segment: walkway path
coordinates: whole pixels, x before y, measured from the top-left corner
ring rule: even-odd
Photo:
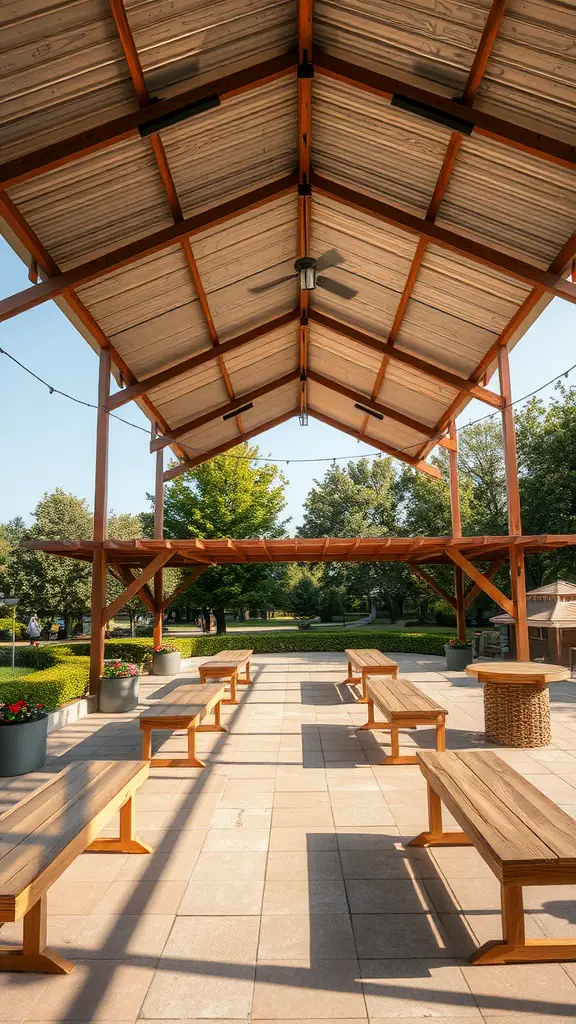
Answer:
[[[109,1024],[179,1020],[188,1024],[242,1020],[286,1022],[339,1021],[379,1024],[401,1017],[417,1024],[430,1017],[459,1024],[521,1024],[568,1024],[576,1008],[576,964],[470,968],[465,961],[470,949],[499,933],[497,882],[472,849],[405,850],[404,843],[426,824],[425,790],[417,767],[378,767],[382,748],[372,735],[353,731],[366,715],[342,684],[346,669],[343,655],[274,655],[254,658],[254,689],[242,690],[242,704],[228,715],[229,735],[202,734],[199,741],[210,762],[207,771],[155,769],[137,799],[140,835],[156,849],[152,857],[83,854],[50,892],[49,942],[78,964],[68,977],[0,975],[0,1021],[100,1021]],[[576,703],[572,683],[552,687],[554,746],[543,750],[498,752],[576,816]],[[479,685],[461,674],[443,674],[443,659],[399,656],[403,671],[450,709],[448,746],[481,747],[482,709]],[[75,758],[138,757],[140,736],[135,717],[92,716],[50,736],[51,772]],[[576,888],[528,889],[529,935],[576,935]],[[24,777],[0,788],[6,805],[20,797],[36,780]],[[144,685],[145,698],[156,699],[168,681],[156,678]],[[162,744],[165,751],[184,751],[185,738],[173,735]],[[432,742],[431,732],[407,733],[407,744]],[[13,940],[17,926],[4,926],[1,938]]]

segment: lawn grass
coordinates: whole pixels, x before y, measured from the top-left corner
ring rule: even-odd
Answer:
[[[20,666],[16,666],[15,674],[13,677],[11,666],[0,666],[0,683],[13,682],[25,677],[33,673],[35,669],[31,667]]]

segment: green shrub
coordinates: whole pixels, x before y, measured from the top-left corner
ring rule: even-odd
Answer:
[[[12,618],[6,617],[0,619],[0,641],[12,641],[12,636],[13,622]],[[14,625],[15,639],[18,640],[22,640],[26,638],[27,632],[27,626],[23,623],[17,620]]]
[[[54,709],[83,696],[87,690],[89,675],[89,658],[85,656],[71,656],[69,647],[35,647],[17,649],[16,665],[37,667],[38,671],[33,672],[20,680],[0,684],[0,701],[9,701],[27,697],[35,703],[41,702]],[[3,658],[3,663],[11,663]]]

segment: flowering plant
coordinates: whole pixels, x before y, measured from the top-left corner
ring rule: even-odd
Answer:
[[[137,665],[123,661],[117,660],[112,663],[104,666],[103,676],[107,678],[120,678],[131,677],[139,675],[139,669]]]
[[[45,717],[50,709],[45,704],[30,702],[24,699],[10,703],[0,703],[0,725],[18,724],[25,722],[34,721]]]
[[[472,647],[471,641],[462,641],[456,638],[453,638],[448,641],[447,646],[454,649],[467,649]]]
[[[153,650],[154,654],[162,654],[173,653],[176,649],[173,644],[167,643],[163,643],[158,645],[154,646]]]

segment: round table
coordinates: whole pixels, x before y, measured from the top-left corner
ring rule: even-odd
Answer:
[[[547,687],[549,683],[570,678],[570,670],[562,666],[532,662],[506,661],[487,661],[470,664],[466,669],[467,675],[476,676],[484,687],[485,730],[487,738],[499,744],[510,747],[539,747],[547,745],[551,740],[549,692]]]

